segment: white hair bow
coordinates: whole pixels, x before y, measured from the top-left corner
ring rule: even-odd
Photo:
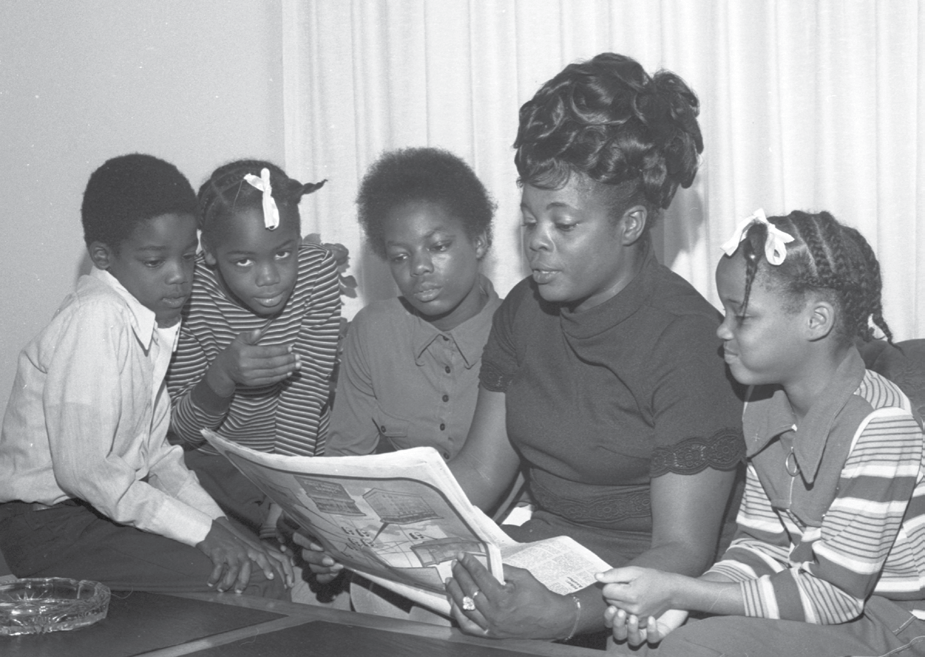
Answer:
[[[278,208],[272,194],[272,189],[270,177],[270,171],[265,166],[261,171],[261,177],[250,174],[244,175],[244,180],[257,189],[263,191],[262,201],[262,205],[265,227],[270,230],[276,229],[279,225],[280,221]]]
[[[738,224],[729,240],[722,245],[722,249],[727,256],[732,256],[736,251],[740,243],[745,239],[748,228],[755,223],[761,223],[767,225],[767,236],[765,242],[765,256],[770,265],[780,265],[786,259],[786,244],[795,240],[792,236],[780,230],[769,222],[763,209],[759,208],[751,215],[743,220]]]

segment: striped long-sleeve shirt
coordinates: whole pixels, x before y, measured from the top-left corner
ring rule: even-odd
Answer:
[[[797,427],[783,392],[777,389],[756,400],[754,390],[744,412],[744,425],[749,461],[746,488],[738,518],[739,530],[723,559],[710,570],[740,583],[748,616],[834,625],[860,616],[871,593],[895,600],[925,600],[925,483],[923,479],[923,434],[911,411],[910,402],[896,385],[866,369],[854,354],[840,367],[838,381]]]
[[[207,412],[196,404],[191,392],[204,375],[208,366],[237,335],[264,326],[268,320],[251,312],[225,294],[211,269],[198,257],[191,298],[185,310],[178,347],[166,379],[173,406],[171,431],[186,442],[211,451],[203,442],[201,429],[207,426],[232,441],[260,451],[291,455],[314,455],[322,452],[328,429],[330,380],[335,361],[338,341],[341,303],[336,265],[330,253],[317,244],[305,243],[300,247],[296,286],[282,313],[272,320],[260,341],[262,345],[292,345],[293,352],[301,356],[301,370],[281,383],[251,388],[238,387],[227,413],[218,415]]]

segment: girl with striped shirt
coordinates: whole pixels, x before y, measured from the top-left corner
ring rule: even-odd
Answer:
[[[198,192],[202,252],[198,256],[191,298],[184,310],[179,343],[166,380],[172,401],[171,432],[174,440],[187,446],[186,464],[197,473],[202,484],[228,514],[255,529],[271,533],[275,518],[268,518],[269,504],[264,495],[206,443],[200,430],[207,427],[234,442],[256,450],[287,455],[321,455],[328,430],[330,386],[338,344],[341,308],[338,265],[332,249],[302,239],[298,205],[302,196],[320,188],[323,183],[305,185],[289,178],[280,168],[266,161],[240,160],[219,167]]]
[[[925,655],[925,561],[925,483],[923,479],[923,435],[908,399],[897,386],[865,367],[854,340],[872,338],[871,319],[890,341],[892,336],[882,316],[880,268],[873,251],[859,232],[836,221],[829,213],[796,213],[767,219],[760,210],[740,224],[716,270],[716,282],[726,317],[717,334],[724,340],[725,359],[734,378],[751,386],[743,417],[748,463],[746,490],[738,516],[738,532],[722,559],[698,579],[641,568],[614,569],[598,576],[610,606],[604,619],[614,630],[609,652],[641,655],[814,655]],[[706,618],[684,624],[690,611]]]

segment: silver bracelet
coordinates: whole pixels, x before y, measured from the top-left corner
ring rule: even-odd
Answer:
[[[581,615],[581,604],[580,600],[576,595],[572,594],[571,597],[574,601],[576,606],[576,617],[570,633],[566,638],[561,641],[566,642],[571,640],[575,635],[578,629],[580,621]]]

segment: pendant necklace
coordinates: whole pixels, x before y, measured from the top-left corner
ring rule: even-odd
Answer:
[[[796,477],[800,473],[800,469],[795,457],[794,450],[794,444],[792,443],[790,447],[790,451],[785,460],[785,468],[788,474],[792,477]]]

